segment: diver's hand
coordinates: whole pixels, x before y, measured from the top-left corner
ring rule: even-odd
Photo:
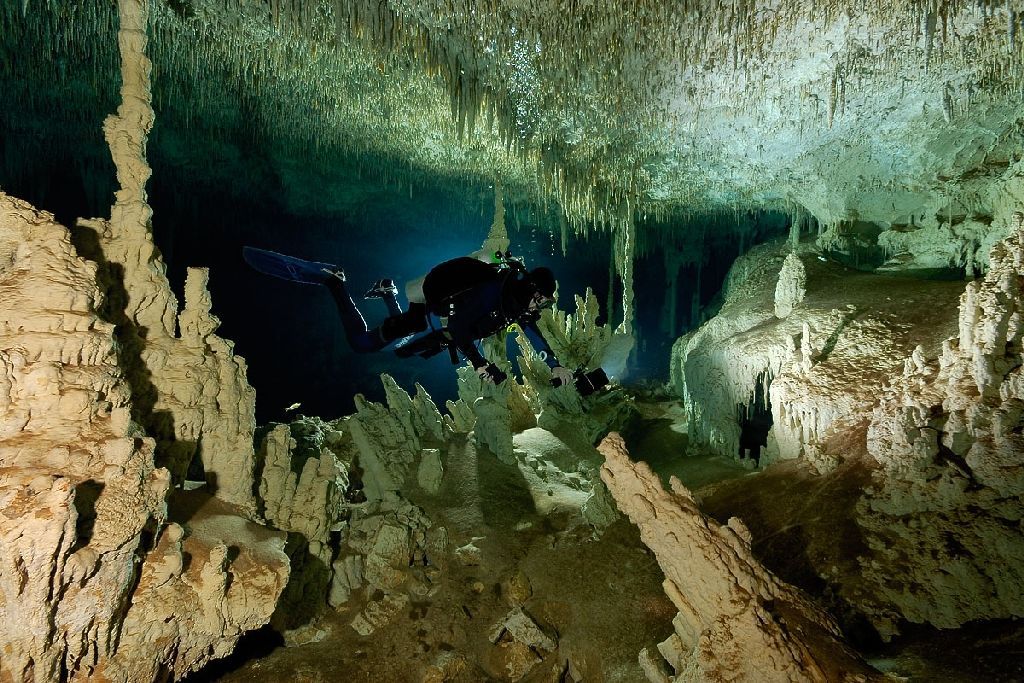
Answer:
[[[501,384],[507,377],[506,373],[505,373],[493,363],[491,363],[476,369],[478,376],[486,383],[497,385]]]
[[[552,378],[551,382],[553,386],[557,387],[565,385],[572,385],[574,382],[574,373],[570,370],[561,366],[555,366],[552,370]]]

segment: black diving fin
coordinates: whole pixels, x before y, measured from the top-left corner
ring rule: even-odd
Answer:
[[[326,263],[305,260],[271,251],[245,246],[243,250],[243,258],[249,266],[261,273],[289,281],[307,284],[324,284],[332,272],[341,270],[337,265]]]

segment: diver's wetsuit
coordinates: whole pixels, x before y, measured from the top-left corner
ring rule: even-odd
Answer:
[[[517,301],[512,283],[498,280],[476,286],[457,296],[452,298],[446,326],[453,344],[476,369],[488,363],[478,350],[475,342],[497,333],[516,323],[520,325],[532,345],[550,367],[557,365],[557,360],[538,328],[539,311],[530,311],[525,302]]]
[[[528,309],[529,297],[518,291],[517,282],[513,276],[500,274],[495,270],[493,276],[439,301],[430,301],[426,304],[413,304],[403,314],[394,294],[389,293],[383,298],[391,315],[378,328],[368,329],[364,319],[348,292],[344,282],[336,277],[329,278],[327,284],[336,302],[349,343],[354,351],[361,353],[378,351],[400,338],[425,331],[429,327],[443,327],[450,342],[476,369],[488,364],[474,342],[497,333],[515,322],[519,324],[532,345],[548,366],[553,368],[558,365],[557,360],[538,328],[539,311]]]
[[[391,292],[385,292],[382,297],[389,312],[389,318],[378,328],[368,329],[364,319],[347,290],[346,283],[338,277],[329,277],[325,283],[333,296],[340,315],[347,339],[354,352],[367,353],[380,350],[402,336],[426,329],[425,308],[421,305],[413,305],[408,312],[403,313],[397,299],[397,295]]]

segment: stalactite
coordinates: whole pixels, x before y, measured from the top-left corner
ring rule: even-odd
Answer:
[[[705,124],[704,103],[722,91],[751,104],[759,121],[768,89],[763,55],[771,55],[773,42],[804,21],[824,35],[835,22],[848,20],[834,3],[704,3],[597,3],[553,14],[546,0],[509,4],[472,0],[458,4],[321,0],[274,0],[237,4],[214,0],[193,0],[194,21],[183,17],[161,2],[153,7],[154,52],[161,73],[162,99],[186,125],[229,134],[223,93],[195,87],[183,74],[204,82],[240,81],[251,95],[255,112],[246,120],[247,135],[309,154],[321,168],[331,168],[340,157],[361,156],[368,176],[386,176],[407,191],[435,173],[457,181],[501,178],[511,194],[527,196],[539,206],[558,203],[573,234],[593,229],[628,230],[628,221],[609,209],[627,201],[637,213],[657,205],[665,196],[643,164],[661,153],[665,131],[699,133]],[[777,101],[800,103],[794,133],[803,136],[809,126],[837,126],[859,90],[876,86],[879,81],[861,77],[872,72],[906,74],[923,64],[933,73],[974,73],[1005,94],[1020,97],[1020,15],[1010,3],[972,5],[962,2],[892,4],[872,1],[862,9],[867,21],[893,27],[893,35],[862,53],[839,53],[814,95],[783,85]],[[67,12],[66,30],[54,32],[53,43],[86,45],[111,18],[103,3],[53,0],[5,8],[32,21],[54,20],[53,7]],[[678,62],[680,70],[712,63],[724,65],[713,84],[693,79],[695,111],[682,124],[672,121],[666,95],[676,84],[655,65]],[[673,202],[705,205],[726,188],[674,188]],[[452,130],[458,139],[441,153],[423,143],[422,130]],[[943,101],[943,114],[951,119],[963,112],[965,93],[958,84]],[[968,39],[961,23],[978,13],[993,21]],[[706,149],[677,154],[694,169],[713,155]],[[635,134],[626,147],[607,132],[624,127]],[[561,127],[564,120],[578,137],[569,142]]]

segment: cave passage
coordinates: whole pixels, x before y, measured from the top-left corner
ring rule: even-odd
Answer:
[[[737,404],[737,418],[740,428],[739,449],[737,454],[740,460],[752,460],[755,464],[760,461],[763,449],[767,446],[768,435],[771,429],[773,421],[769,396],[770,378],[767,373],[760,373],[757,378],[752,398],[747,404]]]

